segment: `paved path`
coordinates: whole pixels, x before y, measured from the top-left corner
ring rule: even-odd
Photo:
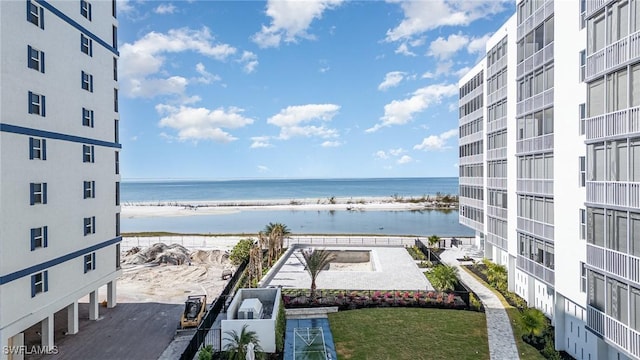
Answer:
[[[510,360],[519,359],[518,351],[515,342],[509,318],[502,304],[496,295],[464,270],[459,268],[459,274],[461,281],[477,294],[484,305],[485,309],[488,333],[488,340],[491,360]],[[441,259],[444,263],[460,268],[459,262],[455,259],[461,258],[468,253],[461,249],[453,248],[447,250],[441,254]]]

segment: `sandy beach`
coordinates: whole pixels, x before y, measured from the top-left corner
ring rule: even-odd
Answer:
[[[434,200],[428,201],[420,201],[424,199],[398,199],[391,197],[368,197],[350,198],[317,198],[295,199],[217,201],[195,201],[183,202],[179,201],[161,202],[125,203],[121,204],[121,216],[125,218],[162,217],[169,217],[203,215],[222,215],[235,213],[243,211],[276,211],[280,210],[321,211],[405,211],[431,209],[457,209],[458,203],[445,204]]]

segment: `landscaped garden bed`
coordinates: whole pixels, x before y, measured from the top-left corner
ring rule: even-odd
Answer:
[[[467,303],[462,299],[466,294],[459,292],[413,291],[355,290],[318,290],[316,299],[312,299],[307,290],[287,289],[283,289],[283,296],[285,308],[314,307],[336,306],[341,310],[376,307],[415,307],[434,308],[467,309]]]

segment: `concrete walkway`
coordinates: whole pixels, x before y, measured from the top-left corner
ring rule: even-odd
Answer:
[[[491,360],[510,360],[519,359],[519,356],[509,318],[502,304],[496,295],[490,290],[460,267],[459,262],[455,259],[470,255],[466,250],[455,248],[445,250],[441,255],[442,262],[459,268],[459,276],[462,282],[477,294],[485,307],[490,355]]]

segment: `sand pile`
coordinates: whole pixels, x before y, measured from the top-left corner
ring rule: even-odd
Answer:
[[[227,252],[223,250],[190,250],[179,244],[167,245],[163,243],[158,243],[144,249],[135,247],[122,254],[123,273],[118,282],[118,297],[121,302],[146,302],[183,303],[188,295],[205,294],[209,303],[218,295],[228,281],[222,279],[222,272],[227,269],[235,271],[235,267],[229,261]]]

